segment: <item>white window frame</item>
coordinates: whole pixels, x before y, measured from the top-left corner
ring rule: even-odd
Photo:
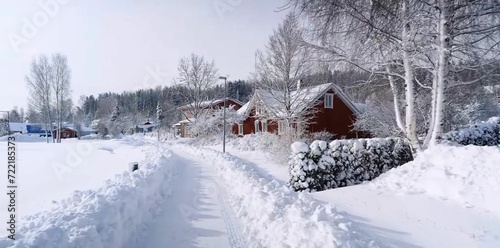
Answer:
[[[255,120],[254,124],[255,132],[255,133],[259,132],[260,121],[259,120]]]
[[[262,132],[268,132],[268,125],[267,120],[265,120],[261,122],[262,124]]]
[[[262,107],[258,106],[257,108],[256,106],[256,115],[259,116],[263,114],[263,112]]]
[[[285,129],[285,121],[283,120],[279,120],[278,123],[278,133],[280,134],[284,133]]]
[[[238,135],[243,135],[244,133],[244,128],[243,124],[238,124]]]
[[[326,93],[324,99],[324,108],[326,108],[333,109],[333,105],[334,95],[333,93]]]

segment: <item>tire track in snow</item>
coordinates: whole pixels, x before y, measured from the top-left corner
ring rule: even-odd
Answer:
[[[218,199],[221,207],[221,211],[226,225],[226,229],[228,230],[228,237],[232,248],[243,248],[247,247],[245,240],[242,235],[240,222],[239,222],[234,213],[229,206],[229,202],[227,200],[228,196],[226,192],[219,184],[214,181],[214,184],[217,190],[218,194]]]
[[[173,148],[171,148],[174,153],[178,156],[197,160],[203,166],[202,171],[208,174],[210,180],[208,183],[206,191],[210,192],[215,194],[216,198],[214,199],[218,205],[221,216],[224,222],[227,236],[229,243],[231,248],[246,248],[247,246],[243,233],[241,232],[239,220],[236,217],[229,204],[227,191],[217,182],[216,177],[217,177],[211,166],[204,161],[196,158],[194,158],[190,155],[180,150]]]

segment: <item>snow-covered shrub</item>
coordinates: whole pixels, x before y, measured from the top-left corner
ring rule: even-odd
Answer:
[[[253,151],[255,150],[264,151],[268,157],[276,163],[286,165],[289,159],[291,151],[290,149],[290,145],[297,140],[293,134],[282,134],[278,135],[273,133],[264,132],[260,132],[256,134],[249,134],[242,137],[236,137],[228,142],[229,145],[238,150],[245,151]]]
[[[307,134],[303,139],[305,143],[310,143],[316,140],[332,141],[330,140],[336,135],[332,133],[327,131],[322,131],[318,132],[315,132]]]
[[[214,109],[216,110],[207,111],[203,117],[193,120],[190,124],[190,131],[194,137],[201,139],[210,139],[212,136],[220,134],[222,135],[223,131],[223,126],[224,120],[223,109]],[[228,134],[232,133],[232,128],[234,124],[239,122],[243,118],[237,114],[236,110],[234,110],[234,106],[229,106],[226,110],[226,133]]]
[[[310,143],[316,140],[328,140],[334,135],[326,131],[307,134],[302,134],[297,132],[293,129],[290,130],[279,134],[264,132],[260,132],[256,134],[249,134],[242,137],[236,137],[228,142],[229,145],[236,149],[243,151],[252,151],[257,150],[266,152],[272,160],[278,164],[287,165],[290,158],[291,148],[290,149],[292,143],[299,141]]]
[[[279,164],[286,165],[289,161],[291,150],[291,145],[295,142],[304,140],[304,134],[300,132],[293,128],[288,128],[287,130],[277,135],[275,133],[276,141],[273,141],[267,149],[272,155],[272,159]]]
[[[492,117],[488,121],[476,124],[471,127],[449,132],[443,135],[443,140],[457,143],[463,145],[489,146],[495,146],[500,145],[500,117]]]
[[[336,140],[329,143],[322,141],[314,141],[309,146],[305,143],[301,142],[296,142],[291,146],[292,150],[292,155],[289,164],[290,179],[289,186],[296,191],[319,191],[358,184],[371,180],[377,177],[381,174],[391,169],[413,160],[410,144],[406,140],[397,138],[388,138],[382,139],[378,138],[376,139]]]
[[[0,119],[0,136],[8,135],[9,133],[9,124],[7,120],[5,119]]]
[[[101,136],[97,134],[88,134],[90,135],[81,136],[80,139],[83,140],[94,140],[101,139]]]
[[[257,150],[268,151],[272,146],[278,142],[279,138],[280,137],[275,134],[265,132],[261,133],[260,132],[256,134],[248,134],[241,137],[236,137],[228,142],[229,145],[238,150],[243,151],[253,151]]]

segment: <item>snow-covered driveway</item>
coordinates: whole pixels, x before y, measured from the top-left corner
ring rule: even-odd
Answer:
[[[144,232],[143,241],[137,242],[145,247],[196,247],[205,248],[246,247],[238,227],[238,223],[224,199],[224,192],[217,183],[208,161],[201,161],[186,154],[179,148],[173,147],[172,162],[175,166],[177,173],[172,185],[171,197],[162,205],[159,215],[148,227]]]

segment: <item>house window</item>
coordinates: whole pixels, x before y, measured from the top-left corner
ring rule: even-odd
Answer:
[[[286,125],[284,120],[280,120],[279,122],[278,120],[278,133],[280,133],[280,134],[285,132],[286,128]]]
[[[265,121],[262,121],[262,132],[267,132],[268,130],[267,120],[263,120]]]
[[[238,135],[243,135],[244,134],[243,125],[244,124],[238,124]]]
[[[324,104],[324,108],[328,108],[332,109],[333,107],[333,103],[334,95],[332,93],[329,93],[325,94]]]
[[[255,133],[259,132],[259,120],[255,120],[254,125],[255,129]]]
[[[256,106],[255,111],[256,111],[256,115],[259,116],[265,115],[266,111],[265,110],[262,106]]]
[[[262,113],[262,109],[260,107],[256,107],[256,115],[261,115]]]

